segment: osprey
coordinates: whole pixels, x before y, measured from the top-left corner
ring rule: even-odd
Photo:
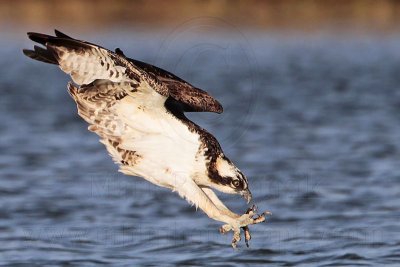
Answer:
[[[34,50],[23,49],[25,55],[35,60],[58,65],[63,71],[71,76],[72,80],[68,85],[68,90],[77,105],[78,113],[89,125],[88,129],[100,136],[100,140],[106,147],[113,160],[119,165],[119,170],[124,174],[142,177],[153,184],[171,189],[202,210],[211,218],[225,224],[220,228],[221,234],[233,230],[232,246],[236,247],[241,238],[239,230],[244,229],[246,246],[251,238],[248,225],[264,222],[267,211],[257,216],[254,204],[244,215],[238,215],[227,208],[218,198],[213,189],[226,193],[242,195],[249,203],[251,196],[247,179],[243,174],[225,155],[215,137],[186,117],[183,112],[211,112],[222,113],[223,109],[220,103],[203,90],[195,87],[171,73],[155,66],[126,57],[119,48],[113,52],[97,45],[75,39],[55,30],[55,36],[29,32],[27,37],[43,46],[34,46]]]

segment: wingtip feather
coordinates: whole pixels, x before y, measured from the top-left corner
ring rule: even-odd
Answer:
[[[62,38],[73,39],[73,38],[56,29],[54,29],[54,32],[56,36]]]
[[[48,39],[55,38],[49,35],[33,32],[28,32],[27,34],[29,39],[30,39],[35,42],[39,43],[43,45],[46,45],[46,41],[47,42],[50,40]]]

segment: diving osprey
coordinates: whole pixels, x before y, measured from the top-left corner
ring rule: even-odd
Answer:
[[[204,211],[210,218],[225,223],[219,230],[223,233],[233,230],[232,246],[236,247],[240,237],[240,229],[244,229],[246,245],[250,237],[248,225],[264,222],[267,212],[257,215],[254,207],[241,216],[228,209],[218,198],[212,189],[231,194],[240,194],[249,202],[251,198],[247,179],[242,173],[225,155],[215,137],[186,117],[183,112],[212,112],[221,113],[223,109],[220,103],[204,91],[195,87],[171,73],[155,66],[136,60],[127,58],[119,48],[113,52],[97,45],[74,39],[56,30],[54,36],[37,33],[28,33],[29,38],[43,46],[34,46],[34,50],[23,50],[25,55],[36,60],[57,65],[72,78],[73,82],[68,84],[68,90],[77,105],[79,115],[90,124],[89,129],[98,135],[122,173],[141,177],[156,185],[171,189]]]

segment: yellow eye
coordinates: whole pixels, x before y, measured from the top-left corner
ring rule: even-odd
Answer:
[[[239,187],[240,183],[239,180],[234,180],[232,183],[234,187]]]

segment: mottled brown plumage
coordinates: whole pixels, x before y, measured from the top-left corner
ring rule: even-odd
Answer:
[[[56,30],[56,37],[38,33],[27,33],[30,39],[44,45],[47,49],[41,48],[36,46],[34,50],[23,49],[24,54],[34,59],[48,63],[57,64],[67,51],[72,51],[79,55],[92,54],[96,56],[99,64],[102,68],[108,74],[108,78],[113,78],[118,79],[120,75],[124,75],[131,80],[139,82],[143,79],[162,95],[172,98],[181,103],[181,110],[187,112],[212,112],[221,113],[223,109],[221,104],[206,92],[193,86],[182,79],[167,71],[152,65],[137,60],[126,58],[122,51],[118,49],[117,52],[113,52],[97,45],[87,42],[74,39]],[[120,69],[116,68],[117,66],[125,68],[125,72],[122,74]],[[83,84],[88,83],[86,79],[81,83],[78,80],[78,84]],[[74,77],[74,72],[70,74]]]

